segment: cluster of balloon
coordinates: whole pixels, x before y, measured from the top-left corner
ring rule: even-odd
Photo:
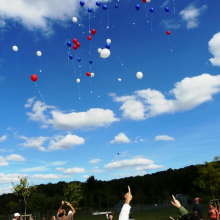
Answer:
[[[111,40],[109,39],[107,39],[106,42],[105,48],[110,49]]]
[[[143,73],[142,72],[138,72],[137,71],[136,76],[138,79],[142,79],[143,77]]]
[[[100,52],[100,57],[103,58],[108,58],[110,55],[110,49],[109,51],[110,47],[111,40],[109,39],[107,39],[106,42],[107,43],[104,49],[99,48],[98,51],[99,54]]]
[[[78,47],[80,47],[80,43],[78,42],[76,38],[75,39],[74,37],[73,42],[75,45],[73,46],[73,50],[77,50]]]

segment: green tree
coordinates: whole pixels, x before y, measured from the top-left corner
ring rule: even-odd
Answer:
[[[19,179],[20,183],[15,185],[16,184],[12,183],[13,191],[13,193],[17,196],[22,196],[24,200],[25,206],[25,216],[26,214],[26,210],[28,199],[35,190],[36,192],[37,186],[33,185],[32,181],[31,183],[28,182],[28,178],[26,177],[20,178],[18,176],[18,180]]]
[[[78,207],[79,205],[79,201],[83,199],[84,197],[82,186],[83,185],[79,182],[71,182],[73,183],[68,183],[64,188],[63,190],[64,194],[65,200],[71,203],[74,207]]]
[[[203,165],[197,165],[198,171],[199,176],[196,181],[193,182],[194,185],[199,187],[203,189],[208,188],[210,189],[213,197],[213,199],[215,199],[215,195],[214,193],[219,189],[220,185],[220,157],[218,156],[217,158],[216,156],[212,162],[205,162],[205,164]]]
[[[9,210],[10,214],[17,212],[17,211],[19,208],[19,204],[17,202],[11,201],[10,202],[6,204],[7,209]]]

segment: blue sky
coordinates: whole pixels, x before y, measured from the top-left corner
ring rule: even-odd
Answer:
[[[18,182],[18,176],[26,176],[36,184],[63,181],[85,181],[91,175],[100,180],[108,180],[130,176],[142,175],[172,168],[174,169],[210,161],[218,155],[220,120],[219,110],[220,106],[220,29],[218,25],[220,1],[215,0],[208,2],[203,0],[191,1],[182,1],[172,0],[158,1],[154,0],[144,3],[140,0],[124,1],[99,1],[108,6],[107,10],[97,7],[94,0],[85,0],[85,6],[81,7],[78,1],[41,0],[31,4],[27,0],[0,1],[0,98],[1,102],[0,117],[0,194],[11,191],[11,182]],[[111,39],[110,56],[106,58],[101,58],[98,49],[105,49],[106,39]],[[76,51],[66,45],[67,41],[72,41],[74,37],[82,44]],[[90,42],[87,38],[91,29],[95,29],[96,33]],[[35,84],[30,78],[33,73],[39,77]],[[143,79],[136,78],[137,72],[143,72]],[[86,77],[87,72],[95,73],[95,77]],[[134,8],[137,3],[141,6],[139,12]],[[87,11],[88,7],[92,7],[93,11],[90,15]],[[36,55],[37,51],[43,52],[41,58]],[[75,24],[72,20],[73,16],[79,19]],[[17,46],[19,51],[13,51],[12,46]],[[169,7],[170,12],[165,12],[164,7]],[[69,54],[73,55],[73,60],[68,59]],[[115,9],[115,4],[119,4],[119,8]],[[154,13],[148,12],[153,7]],[[91,66],[88,60],[93,60]],[[81,62],[76,61],[80,56]],[[171,35],[165,34],[169,30]],[[80,83],[75,82],[80,78]]]

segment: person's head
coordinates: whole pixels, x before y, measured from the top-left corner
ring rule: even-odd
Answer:
[[[113,214],[111,212],[109,215],[108,213],[108,218],[111,220],[113,219]]]
[[[56,219],[54,215],[53,217],[52,215],[51,220],[55,220]]]
[[[196,197],[194,201],[196,202],[194,203],[199,203],[200,202],[200,198],[198,197],[197,198]]]
[[[19,213],[14,213],[14,220],[16,218],[17,220],[20,216],[20,214]]]
[[[192,214],[187,214],[181,217],[183,218],[180,219],[185,220],[199,220],[200,219],[198,215]]]
[[[211,201],[209,204],[209,208],[212,209],[214,208],[213,203]]]
[[[62,208],[58,215],[58,217],[62,217],[66,215],[66,211],[63,209]]]

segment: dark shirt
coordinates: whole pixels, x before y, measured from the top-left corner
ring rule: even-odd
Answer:
[[[193,211],[197,213],[200,219],[204,219],[203,214],[203,210],[202,206],[198,203],[195,203],[193,207]]]

